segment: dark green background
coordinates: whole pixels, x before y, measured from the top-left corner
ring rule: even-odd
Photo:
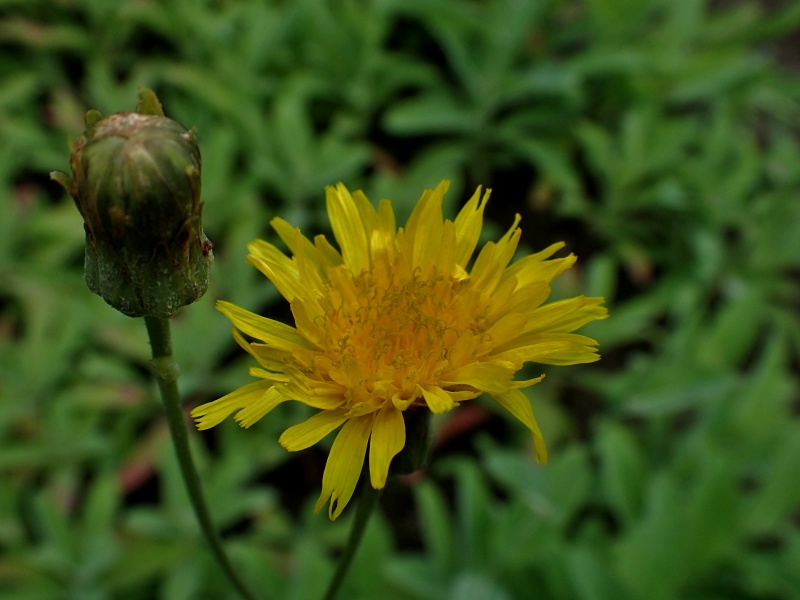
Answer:
[[[451,178],[446,212],[451,217],[479,183],[493,188],[484,239],[496,238],[521,212],[525,252],[564,239],[581,260],[555,285],[554,296],[605,295],[612,317],[582,330],[600,341],[603,360],[593,365],[529,370],[549,377],[529,392],[551,450],[551,465],[536,466],[524,427],[482,400],[436,421],[437,441],[430,470],[410,481],[393,483],[370,529],[342,598],[394,600],[788,600],[800,598],[800,289],[800,78],[797,65],[800,6],[794,2],[670,0],[537,0],[213,1],[0,0],[0,597],[18,600],[208,600],[234,597],[201,541],[177,472],[153,381],[146,366],[149,351],[143,324],[113,312],[82,282],[83,232],[78,210],[46,173],[67,168],[68,141],[80,135],[84,110],[132,111],[139,84],[156,89],[169,116],[198,130],[204,163],[205,228],[216,252],[209,293],[175,318],[175,350],[183,372],[180,385],[188,406],[211,400],[247,382],[249,359],[232,341],[227,320],[212,308],[218,297],[285,321],[291,315],[270,284],[244,261],[246,243],[257,236],[275,240],[267,222],[277,214],[311,234],[327,231],[323,187],[341,180],[375,200],[391,197],[402,222],[423,189]],[[302,406],[285,405],[246,432],[230,422],[192,438],[214,514],[243,575],[265,599],[314,600],[322,593],[354,511],[334,523],[311,511],[320,486],[327,446],[290,456],[276,444],[280,431],[308,415]]]

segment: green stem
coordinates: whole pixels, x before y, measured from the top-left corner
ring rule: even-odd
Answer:
[[[368,478],[363,485],[358,507],[347,544],[323,600],[334,600],[343,581],[346,576],[353,558],[359,546],[367,524],[381,494],[382,490],[373,489]]]
[[[254,596],[240,579],[226,553],[215,529],[204,497],[199,477],[193,461],[189,445],[187,429],[180,401],[177,384],[179,369],[172,355],[169,320],[145,316],[145,322],[152,349],[152,358],[151,365],[156,375],[174,447],[188,494],[198,521],[216,559],[232,584],[245,600],[256,600]]]

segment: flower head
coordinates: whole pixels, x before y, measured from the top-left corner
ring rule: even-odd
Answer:
[[[342,425],[327,460],[317,511],[330,500],[329,516],[336,519],[352,496],[369,447],[369,473],[373,488],[384,487],[392,460],[404,447],[406,434],[404,414],[414,409],[442,413],[486,393],[532,431],[537,460],[546,461],[548,454],[530,404],[522,389],[543,379],[514,380],[526,362],[565,365],[597,361],[596,341],[572,332],[590,321],[606,317],[601,298],[578,297],[546,304],[552,279],[575,263],[576,256],[550,259],[564,244],[558,243],[509,265],[520,239],[519,218],[498,242],[488,242],[470,264],[481,231],[484,207],[489,195],[479,188],[454,221],[442,219],[442,200],[449,183],[445,181],[423,194],[404,228],[397,228],[391,204],[384,199],[376,210],[362,192],[351,193],[341,184],[326,189],[327,207],[338,251],[322,235],[310,240],[279,217],[271,225],[294,255],[290,258],[273,245],[259,239],[249,245],[248,261],[268,277],[290,303],[295,322],[293,327],[255,314],[222,300],[217,308],[233,321],[235,340],[261,364],[250,373],[259,380],[192,411],[200,430],[213,427],[237,410],[236,421],[247,428],[285,400],[298,401],[320,410],[312,418],[285,431],[279,441],[289,452],[308,448]],[[240,332],[258,341],[247,342]]]

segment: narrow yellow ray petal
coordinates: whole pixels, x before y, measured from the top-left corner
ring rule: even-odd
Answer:
[[[251,367],[249,370],[249,374],[254,377],[257,377],[275,383],[287,383],[289,380],[288,376],[282,373],[278,373],[255,367]]]
[[[343,406],[346,401],[343,389],[339,385],[326,382],[319,382],[308,378],[305,373],[296,368],[290,366],[285,369],[288,379],[284,392],[290,399],[298,401],[312,407],[327,410],[337,409]]]
[[[491,190],[487,190],[481,198],[482,189],[479,185],[474,194],[458,214],[455,221],[457,242],[456,263],[462,267],[466,267],[476,247],[481,233],[484,208],[491,194]]]
[[[441,232],[441,240],[437,255],[431,255],[430,259],[436,266],[437,272],[442,275],[451,275],[455,274],[457,279],[458,272],[456,268],[456,256],[457,246],[455,232],[455,224],[451,221],[445,221],[444,225]]]
[[[248,428],[267,414],[277,406],[288,399],[281,393],[277,387],[273,387],[266,392],[263,396],[246,406],[235,415],[234,419],[242,428]]]
[[[503,360],[508,356],[524,356],[528,360],[545,364],[562,364],[561,359],[568,354],[575,353],[584,357],[577,362],[594,362],[598,358],[589,356],[596,354],[598,342],[586,336],[572,333],[557,332],[538,332],[524,333],[493,350],[492,359]],[[550,362],[557,359],[557,363]]]
[[[365,457],[366,449],[374,419],[374,413],[364,416],[352,418],[347,421],[337,436],[330,451],[323,476],[322,491],[315,507],[317,513],[330,499],[329,512],[329,518],[334,521],[342,512],[352,496],[358,481]]]
[[[191,416],[196,420],[198,430],[204,430],[216,426],[235,411],[242,409],[266,395],[272,387],[272,383],[267,381],[257,381],[246,385],[214,401],[198,406],[191,411]]]
[[[317,266],[319,262],[319,259],[316,247],[310,240],[301,234],[299,228],[291,226],[290,224],[280,217],[275,217],[269,222],[272,227],[293,254],[303,253]]]
[[[442,241],[443,220],[442,209],[443,197],[449,186],[449,181],[443,180],[435,189],[424,194],[414,209],[404,229],[411,245],[411,259],[412,269],[423,266],[429,262],[432,257],[437,255]]]
[[[577,349],[553,353],[547,355],[535,361],[540,364],[547,364],[557,366],[564,366],[580,364],[586,364],[598,361],[600,358],[597,348],[583,347]]]
[[[253,342],[248,344],[250,353],[258,362],[262,366],[270,371],[279,372],[285,368],[286,362],[292,356],[289,352],[271,347],[265,344]],[[238,338],[244,340],[240,333],[236,331]]]
[[[248,243],[247,248],[250,255],[272,266],[276,265],[280,266],[282,271],[293,274],[295,278],[299,278],[299,272],[295,263],[279,249],[272,244],[260,239]]]
[[[330,243],[325,237],[324,235],[317,235],[314,239],[314,245],[318,252],[323,269],[328,270],[343,264],[343,259],[340,253]]]
[[[219,300],[216,304],[216,308],[228,317],[238,329],[247,335],[263,341],[276,348],[289,351],[300,348],[309,349],[313,347],[310,342],[301,336],[295,328],[253,313],[227,301]]]
[[[498,285],[507,266],[515,252],[522,232],[518,227],[520,220],[520,215],[516,215],[514,223],[503,238],[496,243],[487,243],[478,255],[470,275],[471,285],[487,294],[492,294]]]
[[[543,364],[575,364],[593,362],[598,359],[597,350],[597,342],[593,339],[582,335],[570,333],[539,333],[523,336],[506,345],[491,355],[492,360],[506,360],[517,363],[532,362]],[[564,362],[573,359],[574,363]]]
[[[324,319],[324,313],[319,306],[312,303],[307,303],[299,298],[290,303],[290,308],[294,318],[296,329],[300,335],[315,345],[320,349],[324,347],[325,333],[324,329],[320,327],[319,323]],[[319,312],[314,311],[316,306]]]
[[[429,409],[435,414],[446,412],[454,408],[456,404],[448,393],[439,386],[426,386],[424,387],[417,385],[417,394],[422,395]]]
[[[294,452],[308,448],[321,440],[327,435],[347,420],[346,409],[323,410],[302,423],[293,426],[285,430],[279,439],[279,443],[288,451]]]
[[[537,462],[546,463],[548,459],[548,454],[545,442],[543,436],[536,420],[528,397],[520,389],[515,389],[505,393],[494,395],[493,398],[497,403],[525,425],[531,431],[533,439],[535,451],[535,455]]]
[[[281,264],[266,261],[253,254],[249,254],[246,259],[248,263],[254,266],[272,282],[281,294],[287,301],[291,302],[299,296],[302,297],[305,295],[305,289],[297,271],[296,265],[292,264],[290,269],[287,269],[285,264]]]
[[[513,339],[519,336],[525,325],[531,317],[529,315],[516,312],[510,312],[501,317],[485,332],[485,336],[489,337],[493,346],[500,346]]]
[[[282,350],[267,347],[263,344],[247,342],[239,331],[234,327],[231,329],[233,338],[239,346],[256,359],[261,366],[268,370],[278,372],[282,370],[288,353]]]
[[[385,485],[391,461],[405,446],[405,424],[402,412],[395,407],[391,402],[387,402],[376,415],[370,440],[369,457],[370,475],[372,487],[376,489],[382,489]]]
[[[510,265],[503,276],[506,277],[517,277],[519,287],[524,286],[536,281],[550,282],[557,276],[574,265],[577,260],[576,255],[570,253],[567,257],[543,261],[539,260],[536,255],[527,256]]]
[[[340,183],[335,187],[326,187],[326,203],[332,229],[345,263],[355,276],[369,267],[368,239],[359,212],[353,199],[346,187]]]
[[[378,227],[378,215],[373,205],[361,190],[356,190],[351,196],[354,202],[364,229],[367,241],[371,239],[373,231]]]
[[[600,305],[604,302],[604,298],[598,297],[588,298],[584,296],[580,296],[551,303],[538,308],[531,314],[530,325],[526,327],[525,332],[571,332],[581,327],[591,321],[605,319],[608,315],[607,309]]]
[[[384,256],[389,261],[393,261],[397,250],[397,233],[395,216],[391,204],[388,200],[382,200],[379,204],[377,224],[372,233],[370,243],[370,247],[373,258],[378,258]]]
[[[449,363],[455,368],[460,367],[472,360],[478,341],[472,331],[466,330],[458,337],[449,354]]]
[[[510,279],[509,282],[515,285],[515,290],[505,304],[495,304],[494,298],[491,300],[492,306],[487,316],[491,320],[503,313],[519,312],[528,315],[528,322],[532,321],[531,313],[543,303],[549,297],[551,290],[549,284],[543,281],[536,281],[520,287],[515,279]]]
[[[450,386],[459,385],[470,386],[483,392],[494,393],[504,392],[509,389],[509,383],[514,374],[515,370],[512,364],[507,362],[477,362],[466,365],[442,375],[439,381],[444,385]]]

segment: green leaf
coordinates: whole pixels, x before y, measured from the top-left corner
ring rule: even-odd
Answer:
[[[646,465],[643,448],[639,445],[633,435],[623,426],[610,421],[605,421],[599,425],[597,435],[597,446],[600,458],[600,478],[605,496],[624,523],[630,523],[636,519],[640,513],[643,499],[643,488],[646,483]]]
[[[397,135],[428,135],[448,133],[455,133],[467,135],[475,134],[480,128],[482,121],[482,117],[476,110],[453,98],[448,94],[440,92],[434,95],[433,93],[399,103],[386,113],[384,120],[384,124],[388,131]]]
[[[451,585],[450,592],[447,598],[450,600],[512,600],[511,595],[498,583],[476,573],[466,572],[459,575]]]
[[[627,600],[629,596],[621,585],[607,561],[603,551],[593,551],[585,547],[577,547],[567,552],[567,563],[569,567],[569,578],[576,592],[576,597],[580,600]]]
[[[449,510],[441,494],[430,482],[425,481],[413,487],[420,524],[421,533],[424,540],[426,549],[432,560],[433,565],[443,573],[453,567],[455,554],[454,541],[454,534]]]

